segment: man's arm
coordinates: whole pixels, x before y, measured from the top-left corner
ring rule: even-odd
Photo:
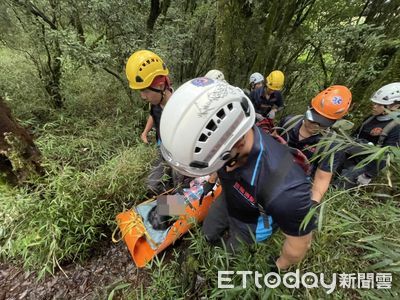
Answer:
[[[296,264],[302,260],[305,256],[308,250],[311,246],[312,236],[311,232],[306,235],[302,236],[292,236],[284,234],[286,238],[283,245],[280,257],[277,259],[276,264],[279,269],[286,269],[292,265]]]
[[[140,136],[143,142],[147,144],[148,144],[147,136],[149,132],[152,129],[154,122],[153,116],[149,115],[146,125],[143,131]]]
[[[316,201],[320,203],[324,195],[328,189],[332,177],[332,173],[322,170],[318,167],[317,170],[314,176],[314,179],[312,187],[312,197],[311,199]]]

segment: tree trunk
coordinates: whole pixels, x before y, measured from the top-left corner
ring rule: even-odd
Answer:
[[[248,61],[250,49],[255,47],[248,42],[248,37],[251,36],[251,21],[252,11],[250,5],[247,1],[233,0],[219,0],[217,9],[218,13],[216,28],[217,35],[216,40],[216,68],[221,70],[229,83],[240,86],[248,75],[243,71],[249,69],[249,63]]]
[[[19,125],[16,120],[12,116],[11,111],[0,96],[0,175],[4,177],[7,182],[12,185],[16,185],[20,184],[33,175],[43,175],[44,171],[40,164],[40,152],[34,143],[32,138],[28,130]]]
[[[170,0],[151,0],[150,12],[147,21],[147,30],[150,34],[153,30],[156,22],[160,14],[166,15],[167,12],[171,2]]]

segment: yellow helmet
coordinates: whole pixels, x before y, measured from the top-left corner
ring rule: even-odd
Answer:
[[[162,59],[156,54],[151,51],[147,50],[139,50],[132,54],[129,58],[126,65],[126,75],[129,82],[130,88],[135,89],[143,89],[149,87],[152,83],[155,77],[161,75],[167,76],[169,73],[169,71]]]
[[[276,90],[278,91],[282,90],[284,83],[284,73],[278,70],[274,70],[266,77],[267,85],[268,88],[272,90]]]

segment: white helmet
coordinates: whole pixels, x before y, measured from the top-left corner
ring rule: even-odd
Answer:
[[[254,85],[256,84],[264,81],[264,79],[263,75],[257,72],[252,74],[251,75],[249,79],[249,83],[250,85],[254,84]]]
[[[221,71],[214,69],[209,71],[208,71],[204,77],[210,78],[211,79],[225,81],[224,75]]]
[[[377,91],[375,92],[371,98],[371,101],[378,104],[385,105],[390,105],[396,102],[400,102],[400,82],[395,82],[386,85],[382,87]]]
[[[232,86],[225,82],[213,80],[205,77],[190,80],[177,89],[170,98],[163,111],[160,123],[160,133],[162,142],[161,151],[164,158],[168,163],[182,174],[196,177],[210,174],[220,169],[230,158],[230,152],[236,142],[251,129],[255,121],[255,111],[253,105],[241,89]]]

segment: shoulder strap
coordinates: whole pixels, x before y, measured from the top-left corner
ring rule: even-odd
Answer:
[[[390,131],[399,124],[399,121],[397,120],[393,120],[387,124],[386,125],[383,129],[379,137],[378,142],[378,146],[382,146]]]
[[[372,116],[368,117],[361,125],[359,128],[357,135],[357,137],[358,139],[361,132],[365,125],[372,121],[375,117],[373,114]]]
[[[291,169],[294,163],[292,154],[288,149],[283,154],[282,163],[280,166],[279,171],[269,178],[268,179],[268,183],[262,185],[259,194],[256,195],[257,206],[258,206],[260,213],[266,214],[264,208],[258,201],[261,197],[264,201],[265,207],[267,207],[271,199],[273,189],[272,188],[280,184],[286,177],[288,173]],[[263,140],[262,136],[261,137]]]

